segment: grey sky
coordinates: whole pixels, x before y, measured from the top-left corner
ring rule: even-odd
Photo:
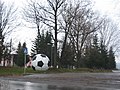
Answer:
[[[93,0],[95,4],[94,8],[99,11],[101,11],[99,12],[103,15],[106,15],[112,19],[117,23],[119,23],[120,21],[117,21],[120,19],[119,16],[120,11],[119,13],[120,0]],[[11,36],[13,37],[10,37],[14,40],[13,41],[14,46],[17,46],[19,42],[19,41],[23,43],[24,42],[28,43],[27,44],[27,47],[30,49],[28,49],[30,53],[31,45],[32,47],[31,42],[32,41],[33,41],[35,37],[36,33],[35,30],[33,30],[29,28],[24,26],[20,26],[21,27],[19,27],[15,30],[18,32],[13,32]],[[8,3],[7,4],[14,2],[15,6],[18,7],[18,12],[19,10],[18,14],[20,11],[21,10],[22,10],[21,8],[23,7],[25,2],[27,1],[25,0],[2,0]],[[24,20],[20,19],[21,17],[19,19],[20,22],[21,20],[22,24],[23,25],[25,24]],[[46,0],[41,0],[44,1]]]

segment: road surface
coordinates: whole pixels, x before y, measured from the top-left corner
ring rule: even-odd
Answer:
[[[13,82],[17,81],[15,82],[22,82],[27,83],[29,82],[33,84],[34,83],[38,84],[47,85],[52,86],[50,87],[56,86],[56,88],[59,87],[65,87],[69,89],[55,89],[55,88],[51,90],[120,90],[120,73],[118,72],[115,73],[65,73],[49,74],[34,74],[22,76],[14,76],[0,77],[0,80],[4,80]],[[27,90],[26,88],[25,90]],[[70,89],[71,88],[73,89]]]

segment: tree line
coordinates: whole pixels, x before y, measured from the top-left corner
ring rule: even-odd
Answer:
[[[58,64],[59,67],[66,68],[74,67],[78,68],[82,67],[95,68],[113,69],[116,67],[115,60],[115,55],[118,50],[119,50],[119,46],[118,42],[120,41],[118,36],[119,34],[119,30],[117,29],[117,25],[111,22],[111,20],[106,17],[100,15],[96,12],[94,11],[92,2],[88,0],[73,0],[75,1],[67,0],[46,0],[46,3],[42,3],[38,1],[31,0],[27,0],[29,1],[25,4],[25,8],[23,10],[24,16],[24,20],[35,25],[36,27],[37,32],[37,36],[33,44],[32,50],[31,51],[32,55],[39,53],[43,53],[47,55],[50,59],[52,64],[55,68]],[[57,39],[61,33],[62,35],[62,40]]]
[[[48,49],[44,54],[46,54],[50,57],[50,56],[54,57],[51,60],[53,66],[56,67],[57,64],[59,67],[68,68],[74,66],[77,68],[81,67],[96,68],[113,69],[116,67],[113,47],[115,43],[111,44],[112,40],[114,40],[115,31],[118,28],[114,25],[110,26],[111,23],[108,18],[102,17],[95,12],[93,10],[91,1],[87,0],[77,0],[73,2],[65,0],[57,0],[53,2],[51,1],[53,0],[46,0],[48,4],[44,5],[38,2],[34,2],[33,0],[29,0],[31,1],[27,3],[29,7],[26,6],[27,9],[24,10],[25,15],[28,21],[29,22],[33,21],[37,28],[38,32],[38,36],[36,39],[34,44],[36,48],[33,49],[37,52],[35,53],[42,53],[46,50],[40,50],[40,52],[36,51],[38,50],[46,45],[48,46],[48,43],[45,43],[45,45],[38,46],[41,42],[43,44],[42,40],[43,41],[45,41],[40,34],[41,31],[46,30],[45,28],[47,28],[49,32],[53,32],[52,35],[50,34],[51,37],[49,37],[51,41],[47,41],[50,43],[54,53],[53,55],[47,54],[47,53]],[[62,41],[59,42],[58,37],[59,37],[59,33],[63,33]],[[95,39],[94,39],[97,34],[98,41],[95,42]],[[46,27],[44,28],[40,28],[42,24]],[[38,38],[40,40],[40,42],[36,42]],[[54,45],[54,49],[52,46],[52,42]],[[110,58],[109,54],[110,55],[112,56]],[[118,47],[117,44],[116,47]]]

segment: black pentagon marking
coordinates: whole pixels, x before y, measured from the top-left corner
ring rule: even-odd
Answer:
[[[51,66],[51,64],[49,60],[48,62],[48,66]]]
[[[47,55],[41,54],[41,55],[44,59],[46,56]]]
[[[41,67],[45,64],[41,61],[39,61],[37,65],[40,67]]]
[[[36,60],[37,56],[34,56],[32,59],[32,61]]]
[[[34,66],[32,66],[33,70],[36,70]]]

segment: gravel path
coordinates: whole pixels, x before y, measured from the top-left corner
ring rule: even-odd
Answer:
[[[15,80],[20,81],[31,82],[38,83],[42,83],[50,85],[61,85],[65,86],[78,87],[87,87],[102,88],[106,88],[105,90],[108,88],[108,90],[118,90],[116,89],[120,90],[120,73],[60,73],[56,74],[34,74],[22,76],[12,76],[4,77],[0,77],[0,79],[10,80],[17,81]]]

